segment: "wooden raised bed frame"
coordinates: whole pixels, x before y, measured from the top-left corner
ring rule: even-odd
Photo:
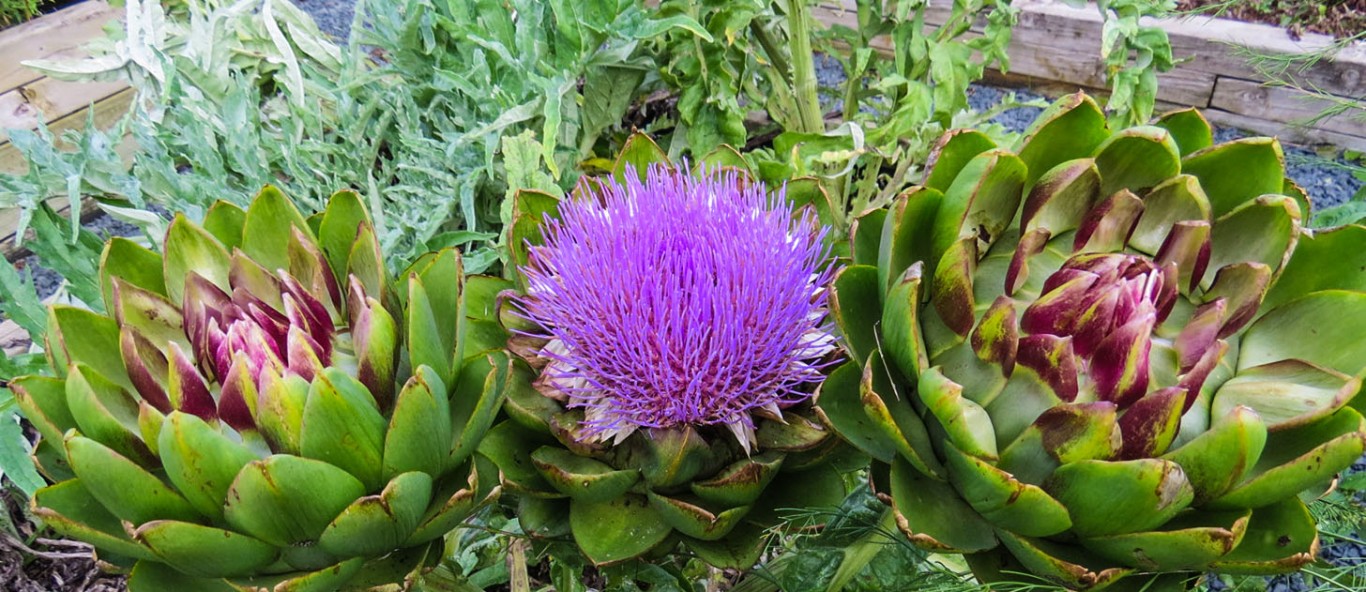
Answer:
[[[23,172],[27,166],[19,150],[9,142],[8,129],[35,129],[41,119],[56,137],[66,130],[84,128],[92,113],[95,125],[109,127],[128,112],[134,93],[122,82],[71,82],[52,79],[22,65],[25,60],[75,58],[83,56],[82,46],[102,36],[105,25],[123,16],[123,9],[111,7],[105,0],[90,0],[0,31],[0,173]],[[12,209],[0,210],[0,253],[10,258],[22,253],[16,247],[14,234],[19,214]],[[54,207],[67,210],[66,200],[58,200]]]
[[[17,151],[8,141],[8,129],[34,129],[41,118],[55,134],[66,129],[85,127],[87,108],[130,95],[124,82],[69,82],[49,78],[23,65],[26,60],[82,57],[81,46],[101,36],[105,25],[122,15],[122,9],[110,7],[104,0],[90,0],[16,26],[0,31],[0,171],[10,172],[23,169],[23,162]],[[114,112],[114,116],[102,118],[111,121],[126,112],[128,100],[123,99],[123,109],[101,109]]]
[[[1280,27],[1207,17],[1186,17],[1147,21],[1167,30],[1178,65],[1160,77],[1158,100],[1166,107],[1199,107],[1212,122],[1261,134],[1276,135],[1290,141],[1313,144],[1326,143],[1357,150],[1366,150],[1366,121],[1342,115],[1307,126],[1296,125],[1318,115],[1329,104],[1294,88],[1266,86],[1266,79],[1245,57],[1247,52],[1272,56],[1296,56],[1332,47],[1333,38],[1310,33],[1295,41]],[[1052,97],[1081,89],[1103,92],[1108,86],[1100,57],[1102,19],[1094,3],[1075,8],[1057,0],[1016,0],[1011,4],[1021,12],[1008,49],[1010,72],[988,71],[988,81],[1011,86],[1024,86]],[[1358,43],[1295,74],[1296,83],[1360,103],[1366,99],[1366,46]],[[812,13],[826,24],[853,26],[856,22],[853,0],[824,0]],[[950,13],[949,2],[933,0],[926,14],[927,25],[937,27],[946,21]],[[890,43],[883,39],[874,43],[876,49],[890,51]]]

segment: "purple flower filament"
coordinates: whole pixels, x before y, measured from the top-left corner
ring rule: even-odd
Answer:
[[[542,388],[565,398],[569,407],[585,408],[585,434],[595,439],[622,439],[639,427],[722,425],[732,430],[746,447],[751,443],[756,409],[774,414],[809,397],[807,385],[821,380],[821,358],[835,348],[826,324],[825,290],[830,274],[822,229],[809,211],[794,212],[781,189],[770,196],[763,185],[727,172],[704,172],[696,177],[652,165],[643,184],[632,172],[624,185],[606,181],[597,199],[568,200],[560,206],[560,219],[546,220],[544,244],[534,249],[526,273],[530,286],[522,305],[528,317],[544,328],[550,341],[543,352],[551,361],[542,373]]]

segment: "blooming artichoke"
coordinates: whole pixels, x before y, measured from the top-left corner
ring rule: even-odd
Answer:
[[[63,305],[51,308],[46,348],[55,377],[30,376],[12,381],[20,406],[43,436],[35,454],[41,470],[52,483],[33,499],[36,514],[60,533],[93,544],[107,565],[131,567],[130,590],[335,590],[398,580],[440,554],[427,549],[497,491],[496,468],[471,454],[495,415],[511,378],[511,367],[490,311],[501,282],[490,278],[462,280],[459,254],[450,250],[425,256],[404,274],[398,289],[391,287],[374,231],[358,195],[340,191],[321,215],[306,220],[280,191],[267,186],[246,211],[222,201],[211,208],[201,227],[178,215],[168,229],[163,256],[120,237],[107,243],[99,269],[109,316]]]
[[[1315,233],[1299,227],[1306,196],[1285,179],[1282,154],[1275,139],[1249,138],[1212,146],[1210,127],[1196,111],[1171,113],[1155,125],[1110,132],[1100,109],[1086,96],[1073,94],[1044,111],[1015,152],[998,148],[982,133],[957,130],[940,139],[924,184],[906,189],[888,209],[862,213],[852,236],[853,265],[842,270],[832,287],[831,312],[853,360],[833,371],[817,398],[818,409],[835,429],[876,459],[871,481],[909,540],[934,551],[963,553],[979,576],[990,581],[1006,570],[1026,571],[1073,589],[1101,588],[1131,574],[1159,575],[1166,582],[1182,582],[1198,571],[1267,574],[1293,571],[1313,559],[1318,545],[1315,524],[1305,505],[1364,452],[1366,425],[1355,404],[1366,360],[1366,229],[1359,225]]]
[[[732,150],[707,162],[695,176],[672,168],[649,137],[632,137],[611,177],[586,179],[566,201],[527,190],[517,195],[509,238],[519,290],[505,294],[499,313],[510,333],[509,345],[537,376],[528,388],[511,389],[505,407],[510,420],[493,427],[481,449],[501,467],[506,488],[519,494],[518,511],[523,529],[540,536],[571,534],[585,556],[598,565],[622,562],[655,550],[666,552],[681,543],[711,565],[745,568],[755,563],[780,508],[836,504],[844,494],[843,481],[831,462],[842,451],[856,454],[814,419],[808,401],[837,347],[826,320],[826,286],[831,272],[822,233],[811,210],[799,211],[736,168],[721,168],[715,162],[743,163]],[[815,184],[803,184],[794,191],[812,191]]]

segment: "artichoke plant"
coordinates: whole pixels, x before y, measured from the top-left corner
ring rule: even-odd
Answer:
[[[831,261],[813,210],[789,206],[782,190],[770,193],[739,168],[744,163],[732,149],[713,155],[693,174],[673,167],[650,138],[638,134],[629,141],[611,177],[586,178],[566,200],[531,191],[517,193],[508,237],[518,289],[501,297],[499,314],[510,334],[509,346],[526,364],[518,366],[535,380],[515,382],[504,407],[509,419],[491,429],[481,449],[501,467],[505,489],[516,493],[519,522],[528,533],[544,537],[571,535],[584,556],[599,566],[684,547],[713,566],[747,568],[756,561],[781,508],[836,505],[846,491],[836,461],[856,454],[815,419],[808,400],[837,349],[824,311]],[[792,194],[819,199],[818,185],[804,182],[787,187]]]
[[[1366,347],[1366,228],[1357,225],[1314,233],[1299,226],[1308,200],[1285,176],[1281,149],[1274,139],[1251,137],[1213,146],[1210,127],[1196,111],[1173,112],[1153,125],[1110,132],[1096,103],[1081,94],[1063,98],[1042,114],[1013,153],[974,131],[951,132],[939,142],[924,184],[904,190],[889,208],[862,213],[851,238],[853,262],[834,280],[830,307],[852,360],[832,372],[817,397],[818,410],[837,431],[875,458],[871,482],[910,541],[937,552],[962,553],[984,581],[1022,570],[1073,589],[1103,588],[1136,573],[1174,586],[1202,571],[1268,575],[1296,570],[1316,557],[1317,527],[1304,503],[1330,488],[1336,474],[1362,455],[1366,428],[1359,410]]]
[[[133,592],[175,590],[340,590],[397,582],[440,555],[441,537],[497,493],[496,468],[472,452],[493,419],[513,376],[501,335],[491,316],[494,295],[504,286],[493,278],[462,279],[459,254],[451,250],[426,255],[391,286],[375,233],[357,194],[334,194],[324,212],[307,220],[280,191],[267,186],[245,211],[224,201],[213,206],[201,226],[179,216],[170,224],[162,255],[119,237],[105,247],[99,271],[109,316],[65,305],[51,308],[46,349],[55,377],[31,376],[12,381],[19,403],[42,436],[34,457],[52,485],[35,494],[34,512],[58,532],[93,544],[105,566],[132,568],[128,586]]]

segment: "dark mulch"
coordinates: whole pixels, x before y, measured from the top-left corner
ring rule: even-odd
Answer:
[[[0,511],[5,513],[0,518],[0,590],[8,592],[122,592],[126,589],[122,577],[105,573],[97,567],[88,544],[45,537],[28,518],[23,509],[26,503],[22,495],[11,489],[0,490]],[[4,523],[6,517],[15,529],[12,533]]]
[[[1285,27],[1294,38],[1306,32],[1327,34],[1342,38],[1357,36],[1366,31],[1366,0],[1179,0],[1179,10],[1244,21],[1268,24]]]

